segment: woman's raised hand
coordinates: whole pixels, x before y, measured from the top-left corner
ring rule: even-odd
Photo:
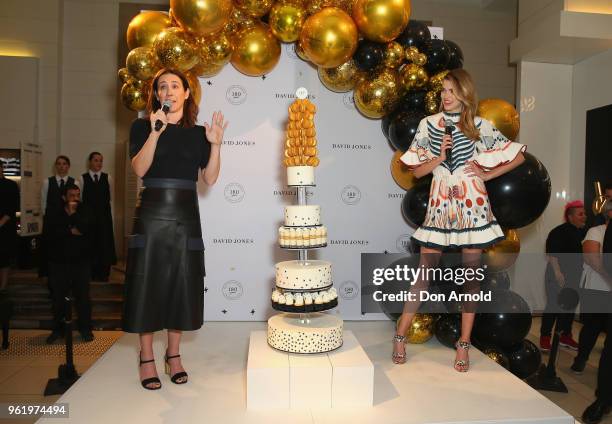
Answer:
[[[228,121],[224,121],[224,116],[219,110],[213,113],[211,125],[205,122],[204,125],[206,133],[206,136],[210,143],[220,145],[223,140],[223,134],[229,123]]]

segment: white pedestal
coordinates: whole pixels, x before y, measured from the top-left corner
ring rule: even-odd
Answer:
[[[251,331],[247,371],[247,409],[315,409],[371,407],[373,402],[374,366],[351,331],[343,332],[344,345],[333,352],[317,354],[291,354],[280,352],[268,346],[266,332],[262,331]]]

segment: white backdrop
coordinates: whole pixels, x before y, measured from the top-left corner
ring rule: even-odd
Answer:
[[[297,258],[297,252],[284,251],[277,247],[278,226],[282,225],[285,205],[298,203],[295,195],[286,185],[285,168],[282,164],[284,144],[284,131],[288,115],[287,109],[293,100],[296,88],[303,86],[308,89],[311,100],[318,108],[315,120],[321,164],[315,170],[317,187],[310,189],[309,203],[322,205],[322,223],[328,227],[329,245],[310,256],[331,261],[334,283],[340,295],[339,306],[331,313],[339,313],[345,319],[384,319],[382,314],[361,316],[360,303],[360,253],[405,252],[412,230],[401,217],[401,201],[405,191],[395,184],[389,171],[393,151],[382,133],[380,120],[371,120],[360,115],[353,105],[352,93],[335,93],[326,89],[319,80],[316,69],[297,58],[292,45],[283,45],[280,62],[270,74],[260,78],[246,77],[228,65],[219,76],[200,80],[202,88],[199,122],[210,121],[213,110],[221,110],[229,121],[221,154],[221,172],[217,183],[211,187],[200,186],[200,206],[206,251],[205,320],[265,320],[275,312],[270,305],[270,296],[274,283],[274,263]]]

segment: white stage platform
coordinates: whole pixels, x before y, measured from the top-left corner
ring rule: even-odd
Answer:
[[[345,322],[345,329],[354,333],[375,367],[374,386],[374,407],[364,408],[255,411],[246,409],[246,375],[250,331],[265,330],[266,323],[224,322],[207,323],[200,331],[186,335],[182,350],[183,362],[190,375],[189,384],[181,386],[173,385],[165,375],[160,375],[163,385],[160,391],[146,391],[139,386],[137,368],[137,335],[126,335],[102,356],[58,402],[69,403],[70,419],[40,419],[38,423],[86,423],[91,424],[148,423],[249,423],[336,424],[340,422],[385,424],[468,423],[574,424],[574,418],[475,349],[471,350],[472,369],[467,373],[458,373],[452,367],[453,351],[438,344],[435,339],[423,345],[408,345],[408,362],[402,366],[393,365],[390,359],[393,325],[389,322]],[[164,340],[160,332],[155,342],[158,371],[163,371]]]

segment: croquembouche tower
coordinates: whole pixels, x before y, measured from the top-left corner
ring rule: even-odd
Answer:
[[[285,206],[284,225],[279,228],[279,244],[281,248],[296,250],[299,256],[297,260],[278,262],[275,267],[275,288],[272,294],[273,309],[284,312],[273,316],[268,321],[267,341],[270,346],[282,351],[294,353],[319,353],[331,351],[342,346],[343,321],[336,316],[324,312],[338,306],[338,296],[336,290],[332,285],[332,263],[322,260],[312,260],[308,258],[309,251],[325,247],[327,243],[327,230],[321,223],[321,206],[307,204],[306,188],[315,186],[314,170],[319,163],[314,118],[317,107],[306,98],[299,98],[289,106],[289,117],[286,133],[284,164],[287,168],[288,186],[296,188],[297,204]]]

